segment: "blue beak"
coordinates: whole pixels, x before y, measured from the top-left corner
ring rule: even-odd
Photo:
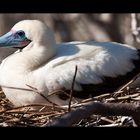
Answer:
[[[18,44],[14,42],[14,38],[12,32],[8,32],[8,33],[0,37],[0,47],[11,46]]]
[[[11,30],[10,32],[9,32],[4,35],[0,37],[0,47],[9,47],[18,48],[22,48],[29,44],[31,41],[29,40],[25,37],[21,37],[17,35],[17,34],[12,32]]]

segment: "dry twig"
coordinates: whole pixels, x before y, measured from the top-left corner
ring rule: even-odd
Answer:
[[[73,78],[71,89],[70,94],[70,98],[68,106],[68,110],[70,113],[71,109],[71,103],[73,95],[73,92],[75,80],[77,72],[77,64],[75,67],[75,72]]]

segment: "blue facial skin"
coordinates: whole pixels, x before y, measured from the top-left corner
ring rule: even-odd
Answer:
[[[0,47],[16,47],[17,45],[17,47],[21,45],[23,42],[28,41],[28,40],[25,35],[24,31],[20,30],[13,33],[12,31],[11,31],[0,37]]]

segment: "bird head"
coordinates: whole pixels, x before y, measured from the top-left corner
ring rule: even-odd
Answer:
[[[38,20],[23,20],[14,25],[10,31],[4,35],[0,37],[0,47],[10,47],[22,49],[29,45],[32,41],[32,43],[41,44],[37,46],[43,46],[44,44],[50,46],[51,46],[55,44],[55,39],[53,34],[51,30],[42,22]]]

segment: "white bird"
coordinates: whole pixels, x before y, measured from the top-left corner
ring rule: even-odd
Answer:
[[[93,96],[104,93],[111,92],[116,90],[131,79],[140,72],[140,52],[135,48],[125,44],[121,44],[113,42],[98,42],[94,41],[84,42],[73,42],[63,43],[57,44],[53,32],[45,24],[40,21],[36,20],[23,20],[14,25],[12,29],[6,34],[0,37],[0,46],[7,47],[18,48],[19,50],[9,56],[4,60],[0,66],[0,84],[2,87],[2,89],[9,100],[16,106],[38,103],[44,103],[48,104],[49,102],[41,96],[35,91],[31,91],[30,86],[37,89],[37,91],[54,103],[61,105],[65,105],[68,104],[69,100],[68,98],[63,98],[62,94],[60,94],[49,96],[48,95],[55,90],[63,90],[68,92],[71,88],[71,86],[76,64],[78,67],[78,69],[75,81],[73,97],[74,96],[77,98],[87,98],[92,95]],[[27,89],[29,90],[22,90]]]

